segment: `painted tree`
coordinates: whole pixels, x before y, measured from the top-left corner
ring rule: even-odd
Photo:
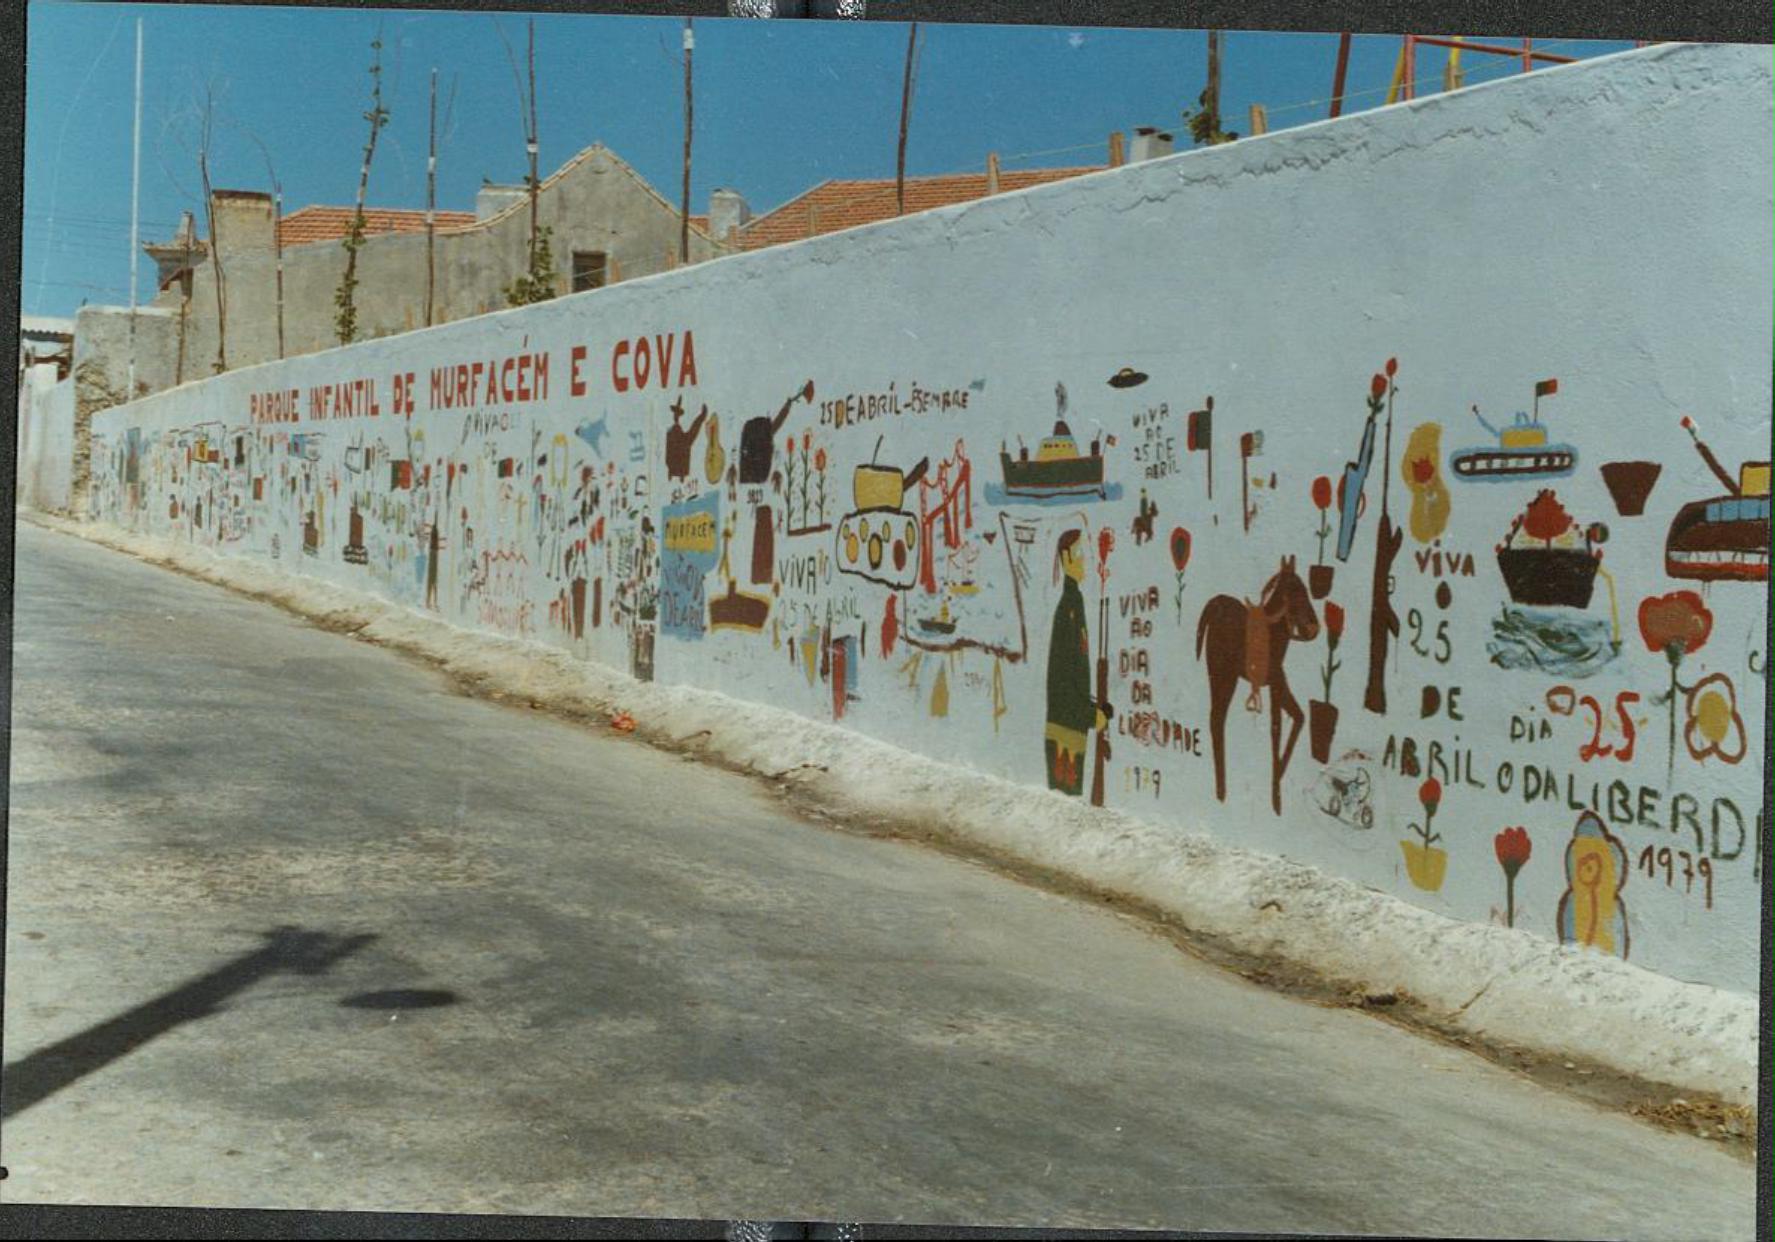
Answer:
[[[1573,521],[1552,490],[1547,489],[1540,491],[1527,508],[1522,526],[1523,533],[1529,537],[1541,541],[1550,548],[1553,541],[1572,529]]]

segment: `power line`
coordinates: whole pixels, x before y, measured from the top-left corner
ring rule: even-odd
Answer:
[[[79,213],[71,213],[36,211],[27,210],[23,215],[33,218],[47,219],[51,217],[88,223],[102,223],[106,224],[117,223],[128,224],[128,218],[90,215]]]
[[[23,230],[23,236],[45,240],[66,238],[74,241],[116,244],[127,238],[128,229],[99,228],[82,226],[71,228],[60,223],[54,225],[27,223]],[[146,227],[149,232],[156,233],[167,231],[152,225]],[[147,242],[152,243],[152,238],[143,238]]]
[[[87,86],[99,64],[108,52],[123,21],[123,15],[120,11],[103,47],[87,68],[72,98],[67,105],[55,150],[50,201],[50,210],[52,223],[55,203],[59,195],[59,180],[62,156],[69,123],[78,110],[78,106]],[[44,268],[40,269],[38,284],[43,285],[47,272],[47,256]]]
[[[58,287],[75,288],[85,289],[98,292],[117,293],[128,292],[124,288],[112,286],[100,286],[83,282],[78,282],[43,280],[38,284]]]
[[[129,222],[94,219],[82,219],[58,215],[52,216],[40,214],[27,213],[21,218],[26,227],[66,227],[98,231],[117,229],[127,230]],[[170,228],[176,226],[166,221],[144,220],[142,226],[152,228]]]

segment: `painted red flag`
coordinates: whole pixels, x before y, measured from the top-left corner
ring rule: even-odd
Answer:
[[[1189,451],[1205,450],[1210,447],[1212,415],[1210,410],[1204,409],[1190,412],[1186,436],[1186,446]]]
[[[1554,377],[1537,383],[1535,387],[1535,397],[1541,397],[1556,394],[1558,390],[1558,380]]]

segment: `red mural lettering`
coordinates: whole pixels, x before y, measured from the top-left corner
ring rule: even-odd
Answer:
[[[613,350],[611,365],[613,391],[620,392],[627,392],[630,383],[621,370],[621,361],[629,352],[630,344],[626,339],[617,343]]]

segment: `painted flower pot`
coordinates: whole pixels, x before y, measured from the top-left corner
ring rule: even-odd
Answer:
[[[1333,582],[1335,566],[1317,564],[1309,567],[1308,583],[1311,596],[1314,600],[1324,599],[1329,593]]]
[[[774,561],[774,517],[770,505],[760,505],[755,513],[750,580],[754,585],[769,585],[772,581]]]
[[[1337,707],[1328,701],[1309,700],[1309,724],[1311,753],[1315,761],[1323,764],[1330,762],[1331,750],[1339,714]]]
[[[1439,892],[1444,880],[1448,856],[1445,851],[1434,846],[1428,847],[1412,840],[1402,840],[1400,844],[1405,858],[1407,874],[1414,885],[1424,891]]]
[[[1652,461],[1617,461],[1603,464],[1600,469],[1603,480],[1615,504],[1618,513],[1623,516],[1637,516],[1643,514],[1645,502],[1661,473],[1662,464]]]

